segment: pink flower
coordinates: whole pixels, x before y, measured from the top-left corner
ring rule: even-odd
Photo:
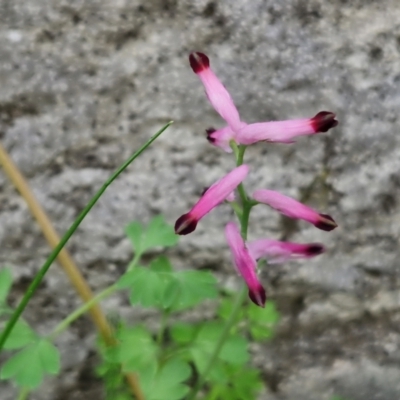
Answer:
[[[256,261],[250,254],[241,236],[238,228],[235,223],[231,222],[226,225],[225,231],[225,235],[233,256],[233,260],[238,272],[244,280],[248,288],[250,299],[257,305],[261,307],[265,307],[266,298],[266,294],[265,290],[258,279],[256,271]]]
[[[175,233],[181,235],[185,235],[194,231],[197,225],[198,221],[202,218],[214,208],[226,199],[230,199],[232,195],[231,194],[236,188],[247,176],[249,169],[247,165],[243,164],[233,170],[211,186],[203,195],[200,199],[187,214],[185,214],[178,218],[175,224]]]
[[[325,132],[334,127],[339,123],[335,118],[335,114],[327,111],[321,111],[312,118],[282,121],[276,121],[248,124],[238,131],[236,137],[237,142],[241,144],[248,145],[261,141],[284,143],[293,143],[295,138],[299,136],[310,135],[321,132]]]
[[[210,67],[209,59],[205,54],[198,52],[190,53],[189,59],[191,67],[203,83],[209,101],[217,112],[228,124],[232,129],[234,131],[238,130],[242,125],[238,112],[228,91],[216,76]]]
[[[210,128],[206,129],[207,137],[208,141],[215,146],[220,148],[229,153],[231,153],[232,149],[230,146],[230,141],[235,139],[235,134],[229,126],[225,126],[227,127],[217,130]]]
[[[315,243],[303,244],[266,239],[260,239],[246,243],[250,254],[255,259],[266,258],[270,264],[281,263],[292,259],[311,258],[323,253],[325,251],[325,247],[319,243]]]
[[[208,98],[213,107],[228,124],[228,126],[217,130],[211,128],[206,131],[209,142],[227,152],[232,152],[229,143],[232,139],[238,144],[249,145],[261,141],[265,141],[283,143],[293,143],[295,138],[298,136],[315,134],[321,132],[325,132],[334,127],[338,124],[334,113],[325,111],[320,112],[312,118],[281,121],[276,121],[248,124],[242,121],[235,105],[229,93],[211,69],[209,59],[204,53],[198,52],[192,52],[189,57],[190,64],[194,72],[198,75],[204,86]]]
[[[311,223],[321,230],[330,231],[337,227],[337,225],[333,218],[326,214],[322,214],[292,198],[286,196],[278,192],[270,190],[258,190],[253,193],[253,198],[257,201],[268,205],[285,215],[291,218],[304,220]]]

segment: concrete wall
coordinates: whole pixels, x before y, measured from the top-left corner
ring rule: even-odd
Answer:
[[[244,120],[250,122],[314,116],[319,110],[335,111],[341,124],[327,133],[299,140],[295,145],[260,144],[249,149],[246,159],[252,168],[246,187],[278,189],[291,196],[306,197],[309,204],[331,214],[340,226],[329,234],[302,223],[291,227],[269,208],[257,208],[251,220],[250,237],[266,236],[301,241],[323,241],[330,252],[311,261],[270,267],[262,279],[283,314],[277,340],[255,349],[255,363],[264,369],[270,391],[262,397],[269,400],[328,400],[332,394],[341,394],[351,400],[394,400],[400,398],[400,279],[398,242],[400,229],[400,140],[399,129],[400,95],[400,4],[397,0],[279,0],[193,0],[74,0],[0,0],[0,130],[3,143],[26,177],[61,234],[111,172],[170,118],[176,123],[110,188],[70,242],[69,249],[96,291],[115,281],[131,257],[131,248],[122,230],[128,220],[148,221],[154,214],[163,213],[171,224],[194,203],[203,189],[234,166],[231,157],[207,144],[204,128],[224,126],[207,101],[201,85],[188,66],[188,54],[195,49],[209,54],[215,72],[229,89]],[[25,205],[5,176],[0,171],[0,264],[12,267],[16,283],[12,296],[15,302],[50,251]],[[63,375],[49,380],[32,399],[50,400],[102,398],[99,383],[91,378],[94,332],[90,321],[83,319],[57,341],[63,357]],[[169,253],[179,268],[208,267],[214,269],[223,283],[235,279],[222,228],[231,217],[230,211],[223,206],[204,219],[194,233],[182,239],[178,248]],[[56,264],[24,315],[43,334],[80,303]],[[105,301],[105,310],[117,310],[129,318],[133,316],[123,297]],[[13,389],[0,383],[2,400],[12,399]]]

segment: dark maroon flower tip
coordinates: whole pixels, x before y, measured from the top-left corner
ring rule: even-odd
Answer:
[[[215,138],[212,137],[212,134],[217,131],[216,130],[216,129],[211,127],[206,129],[207,139],[210,143],[214,143],[215,142]]]
[[[325,231],[330,231],[334,229],[338,226],[332,217],[326,214],[319,214],[320,218],[318,222],[314,225],[318,228]]]
[[[192,69],[196,74],[208,68],[209,68],[209,59],[204,53],[198,52],[194,52],[189,55],[189,59],[190,65]]]
[[[249,289],[249,297],[253,303],[260,307],[264,308],[265,307],[266,297],[266,293],[264,288],[260,285],[254,290]]]
[[[312,243],[310,244],[309,244],[306,250],[306,254],[310,256],[315,256],[321,254],[325,251],[325,247],[322,244],[318,243]]]
[[[326,132],[330,129],[338,125],[338,121],[335,119],[336,115],[334,113],[325,111],[321,111],[312,118],[311,121],[312,126],[316,133],[319,132]]]
[[[207,192],[210,187],[204,187],[202,191],[201,196],[202,196]]]
[[[186,235],[192,232],[196,229],[197,223],[199,221],[195,220],[189,213],[185,214],[178,218],[175,224],[175,233],[179,235]]]

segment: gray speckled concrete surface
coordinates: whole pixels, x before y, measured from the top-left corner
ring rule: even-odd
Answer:
[[[127,221],[137,219],[144,222],[161,211],[171,223],[191,206],[203,188],[233,167],[232,158],[207,144],[204,128],[224,125],[207,101],[200,83],[188,66],[187,54],[195,49],[208,53],[215,71],[228,88],[245,121],[258,121],[312,116],[321,109],[336,112],[341,125],[327,133],[299,140],[296,145],[258,145],[248,150],[247,159],[252,168],[247,184],[249,189],[268,187],[298,197],[304,196],[308,203],[333,215],[340,227],[328,234],[301,223],[291,228],[275,213],[266,208],[257,208],[251,220],[251,236],[281,236],[300,241],[324,241],[330,252],[312,261],[274,267],[264,273],[264,282],[284,315],[277,339],[257,349],[254,362],[264,369],[269,390],[262,398],[275,400],[328,399],[334,393],[352,400],[395,400],[400,398],[400,275],[398,243],[400,230],[400,123],[400,3],[396,0],[310,0],[195,1],[172,0],[73,0],[0,0],[0,131],[3,143],[25,175],[58,230],[63,232],[109,174],[163,124],[172,118],[176,123],[108,190],[68,246],[95,291],[116,280],[132,253],[122,230]],[[0,172],[0,264],[11,266],[17,283],[12,295],[15,301],[48,254],[48,248],[26,207],[4,175]],[[58,343],[63,356],[63,375],[49,380],[31,399],[53,400],[101,398],[100,384],[91,378],[93,329],[87,320],[79,322]],[[181,239],[178,249],[169,253],[180,268],[214,267],[222,282],[233,275],[222,228],[232,215],[223,206],[202,221],[195,233]],[[54,266],[26,312],[26,317],[39,331],[46,332],[79,303],[61,271]],[[119,309],[123,315],[131,316],[123,298],[105,301],[106,310]],[[13,399],[13,390],[1,382],[1,400]]]

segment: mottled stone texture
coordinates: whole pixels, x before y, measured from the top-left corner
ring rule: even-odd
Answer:
[[[194,203],[202,189],[233,167],[232,158],[207,144],[204,129],[224,125],[207,101],[200,83],[188,66],[188,52],[198,50],[207,53],[217,74],[229,89],[243,117],[247,122],[312,116],[323,109],[338,113],[339,127],[311,138],[301,138],[296,145],[260,145],[250,148],[246,157],[252,168],[247,184],[248,189],[271,188],[296,197],[333,216],[340,227],[328,234],[304,223],[292,224],[264,206],[256,209],[251,221],[251,237],[267,236],[302,241],[323,241],[330,252],[312,261],[270,267],[262,279],[284,316],[274,342],[256,346],[254,362],[262,368],[269,391],[261,397],[267,400],[328,400],[334,393],[350,400],[395,400],[400,398],[400,293],[398,246],[400,227],[400,122],[400,3],[396,0],[233,0],[0,0],[0,130],[3,143],[25,175],[58,230],[63,233],[104,179],[163,124],[172,118],[176,123],[111,187],[80,228],[68,247],[96,291],[117,279],[132,253],[123,231],[124,225],[133,218],[145,222],[158,213],[164,213],[171,224]],[[4,175],[0,172],[0,263],[12,267],[16,282],[12,299],[16,300],[50,251],[24,203]],[[57,341],[63,357],[63,375],[49,380],[31,399],[40,400],[101,399],[101,385],[92,378],[94,327],[83,319]],[[222,230],[232,214],[223,206],[204,219],[194,233],[182,239],[178,249],[169,253],[180,268],[213,268],[223,281],[234,276]],[[40,332],[48,332],[59,320],[80,303],[56,264],[27,310],[26,317]],[[105,301],[105,308],[132,316],[124,298]],[[13,399],[13,389],[1,383],[1,400]]]

